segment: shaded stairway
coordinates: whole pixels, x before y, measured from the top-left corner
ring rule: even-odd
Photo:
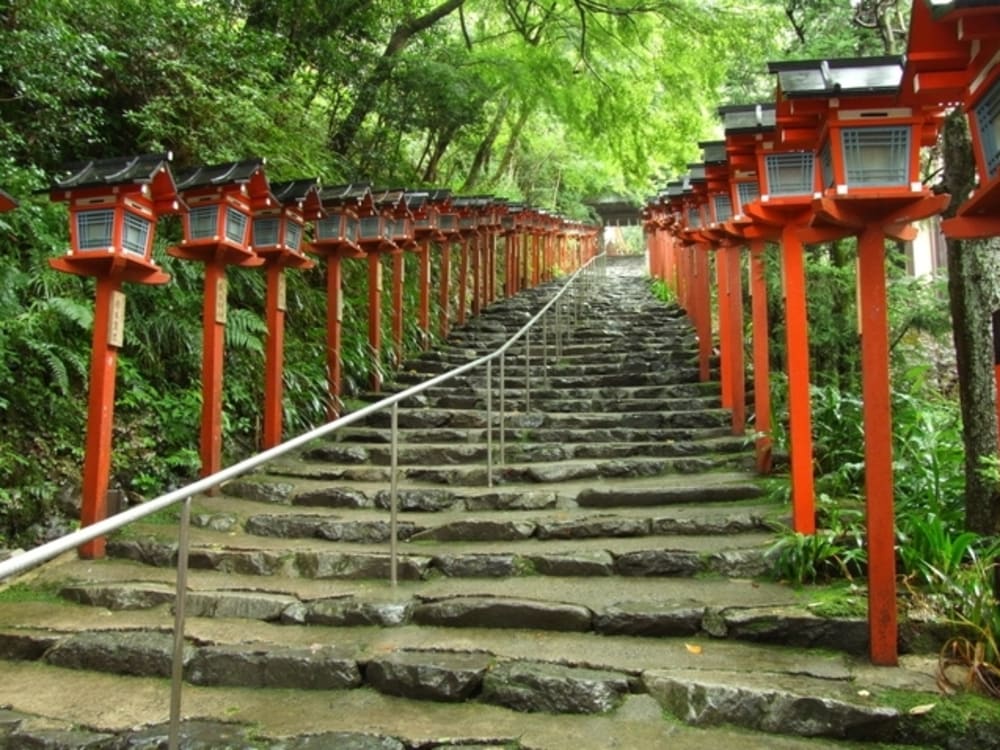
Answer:
[[[234,723],[189,726],[209,747],[225,745],[218,732],[234,734],[236,746],[327,747],[655,747],[737,742],[743,747],[798,747],[797,740],[758,733],[874,739],[899,735],[899,711],[857,693],[884,685],[933,690],[927,669],[873,670],[863,664],[867,626],[859,619],[823,618],[804,608],[796,591],[761,580],[773,521],[785,511],[767,502],[752,474],[751,445],[730,433],[715,383],[698,383],[695,342],[682,312],[652,299],[640,266],[626,262],[573,304],[578,320],[564,310],[560,346],[516,348],[506,361],[505,461],[487,475],[486,374],[469,374],[401,405],[399,587],[389,587],[389,416],[383,412],[255,475],[230,482],[220,496],[197,498],[191,557],[185,714]],[[45,568],[38,579],[58,588],[63,601],[0,602],[0,653],[4,674],[0,703],[14,706],[9,735],[43,732],[26,715],[64,719],[103,747],[129,747],[125,727],[162,722],[167,708],[162,677],[168,675],[176,528],[148,522],[111,541],[106,562],[67,561]],[[553,284],[496,304],[434,351],[406,364],[390,388],[404,388],[496,348],[546,302]],[[732,725],[742,729],[691,729],[664,719],[663,711],[695,726]],[[100,710],[105,690],[119,690],[120,708]],[[494,399],[493,440],[498,449],[500,427]],[[162,698],[134,705],[145,690]],[[524,386],[530,356],[530,401]]]

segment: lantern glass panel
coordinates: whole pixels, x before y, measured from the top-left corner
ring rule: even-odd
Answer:
[[[345,216],[344,237],[347,241],[354,243],[358,240],[359,222],[357,218],[350,216]]]
[[[316,221],[316,234],[318,238],[322,240],[333,239],[341,239],[341,222],[342,216],[337,214]]]
[[[144,257],[148,250],[151,226],[151,221],[145,218],[126,211],[125,216],[122,239],[122,245],[124,250]]]
[[[468,216],[463,216],[460,220],[460,228],[464,230],[466,229],[470,230],[476,228],[476,217],[470,215]]]
[[[232,207],[227,207],[225,233],[228,240],[241,245],[245,245],[246,243],[248,224],[248,219],[246,215]]]
[[[720,194],[713,196],[713,205],[715,216],[715,221],[719,223],[727,221],[732,218],[732,206],[730,196]]]
[[[910,128],[906,126],[885,126],[883,127],[847,128],[842,131],[842,140],[847,184],[857,186],[909,186],[909,172]]]
[[[987,173],[984,177],[984,181],[994,179],[1000,171],[1000,79],[997,79],[983,98],[974,108],[975,122],[979,135],[984,165]]]
[[[114,217],[114,209],[98,209],[100,210],[81,211],[76,214],[78,250],[86,250],[106,249],[111,246]]]
[[[832,143],[828,138],[819,154],[822,183],[824,187],[832,187],[835,183],[835,176],[833,167],[832,152]]]
[[[508,231],[513,230],[515,225],[515,220],[513,216],[505,216],[502,220],[502,228]]]
[[[812,194],[814,187],[814,176],[815,158],[813,152],[801,151],[765,155],[767,177],[768,193],[772,196],[795,196]]]
[[[302,232],[302,227],[298,223],[290,221],[286,221],[285,240],[285,246],[289,249],[298,252],[301,246]]]
[[[737,195],[739,202],[740,212],[742,213],[745,206],[750,203],[759,199],[760,196],[758,183],[754,182],[741,182],[737,184]]]
[[[430,217],[423,217],[415,219],[415,228],[421,230],[428,230],[432,228],[432,225]]]
[[[188,213],[189,239],[192,240],[213,238],[217,236],[218,205],[194,207]]]
[[[380,234],[381,218],[378,216],[367,216],[360,219],[360,237],[363,239],[371,239],[378,238]]]
[[[687,210],[687,223],[689,229],[696,229],[701,227],[701,219],[699,209],[696,207],[689,207]]]
[[[266,218],[255,218],[253,222],[253,245],[259,247],[276,246],[278,243],[279,219],[275,217],[268,217]]]

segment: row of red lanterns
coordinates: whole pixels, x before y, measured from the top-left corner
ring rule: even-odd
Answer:
[[[951,2],[915,0],[907,56],[777,62],[768,66],[778,79],[775,101],[719,108],[726,140],[700,143],[704,161],[689,166],[689,173],[646,202],[644,213],[653,273],[667,280],[690,313],[698,333],[702,376],[707,379],[712,351],[712,312],[710,308],[709,251],[715,254],[723,405],[732,409],[734,432],[743,433],[742,246],[749,246],[753,317],[753,360],[758,466],[766,471],[770,463],[770,414],[763,248],[766,241],[780,242],[784,292],[794,529],[805,534],[815,531],[808,335],[803,257],[805,244],[858,236],[858,303],[862,350],[869,567],[870,647],[873,662],[893,665],[897,658],[891,426],[885,278],[885,238],[913,239],[912,222],[941,213],[951,196],[934,194],[921,180],[921,148],[934,144],[947,110],[957,104],[967,111],[980,185],[942,229],[953,237],[1000,236],[1000,46],[1000,2]]]
[[[263,267],[267,275],[263,448],[282,442],[282,382],[286,269],[313,267],[308,251],[327,262],[328,317],[327,356],[333,417],[340,409],[341,261],[346,258],[367,258],[369,278],[369,342],[376,358],[381,348],[382,256],[392,256],[394,327],[398,361],[402,356],[402,250],[420,252],[419,324],[429,342],[430,242],[441,246],[441,335],[447,335],[451,301],[449,262],[452,242],[461,246],[457,320],[464,323],[470,259],[473,282],[473,315],[484,301],[496,300],[497,236],[505,237],[505,295],[552,278],[555,269],[570,270],[595,253],[597,228],[491,196],[453,196],[446,190],[374,190],[366,184],[322,188],[314,178],[270,184],[261,159],[192,168],[174,173],[167,154],[85,161],[68,167],[51,188],[50,198],[69,204],[70,247],[65,255],[49,261],[57,270],[95,278],[97,283],[90,379],[87,440],[82,487],[82,523],[86,525],[106,518],[117,354],[124,331],[124,281],[159,285],[170,280],[152,257],[156,219],[167,214],[181,215],[183,241],[167,250],[172,256],[204,263],[202,410],[200,449],[202,476],[221,470],[223,346],[227,309],[226,266]],[[102,556],[104,540],[99,538],[80,551],[86,556]],[[0,210],[16,205],[4,194]],[[371,386],[377,391],[380,385],[377,373]]]

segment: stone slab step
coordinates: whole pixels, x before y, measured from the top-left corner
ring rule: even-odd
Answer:
[[[746,442],[744,437],[723,436],[693,440],[610,442],[585,442],[561,441],[545,442],[520,440],[504,444],[504,459],[512,464],[546,463],[550,464],[577,459],[607,459],[637,457],[641,458],[698,456],[712,454],[745,452]],[[400,443],[396,450],[396,459],[399,466],[418,465],[485,464],[491,447],[485,441],[480,443],[426,443],[412,444]],[[337,464],[364,464],[376,466],[390,466],[392,459],[392,446],[372,444],[352,444],[346,441],[323,443],[303,451],[303,458],[310,461],[319,461]],[[499,440],[495,438],[495,444],[492,448],[495,462],[500,460]]]
[[[771,567],[764,554],[774,537],[768,533],[750,532],[725,537],[688,535],[672,537],[666,545],[651,537],[528,539],[486,542],[413,541],[399,546],[398,575],[405,580],[423,580],[434,576],[490,578],[545,575],[591,577],[597,576],[682,577],[711,574],[733,577],[760,576]],[[193,568],[271,576],[299,576],[321,579],[389,579],[391,562],[387,543],[376,545],[348,542],[266,537],[231,538],[227,533],[193,529],[188,564]],[[108,554],[152,565],[173,565],[177,543],[160,529],[136,528],[137,538],[111,538],[107,546]]]
[[[442,488],[434,484],[400,483],[400,507],[413,512],[442,512],[456,510],[483,511],[525,511],[555,508],[568,509],[574,507],[644,507],[690,503],[706,506],[716,503],[757,498],[764,492],[759,482],[744,473],[719,471],[705,474],[677,475],[669,477],[646,477],[576,482],[567,482],[555,487],[543,488],[534,483],[510,483],[489,488],[461,487]],[[285,469],[278,465],[274,474],[251,475],[227,482],[219,499],[203,499],[203,506],[209,513],[226,497],[272,505],[346,509],[389,508],[389,497],[384,478],[348,484],[332,484],[324,478],[309,478],[307,469],[300,464],[291,464]],[[240,509],[231,505],[219,508],[220,512],[237,513]],[[293,477],[290,473],[297,470],[303,476]]]
[[[632,411],[618,412],[585,411],[579,402],[576,408],[561,412],[545,413],[534,409],[530,412],[506,414],[506,425],[513,429],[523,428],[580,429],[625,428],[640,429],[719,428],[730,424],[730,413],[722,408],[663,412],[651,411],[636,412]],[[399,409],[398,423],[400,428],[486,428],[486,410],[421,408],[421,409]],[[388,429],[391,424],[391,415],[388,410],[371,415],[364,422],[370,427]],[[499,415],[494,413],[494,423],[499,425]]]
[[[235,687],[275,690],[299,683],[298,697],[306,701],[310,692],[322,693],[329,700],[340,694],[368,690],[421,702],[450,703],[476,698],[480,704],[499,704],[523,714],[615,714],[631,696],[646,694],[665,710],[694,726],[724,723],[781,734],[891,740],[898,729],[901,713],[879,697],[888,688],[934,691],[933,658],[904,658],[903,668],[873,669],[843,654],[748,645],[691,636],[616,640],[586,632],[474,630],[405,626],[389,630],[343,627],[276,625],[196,618],[189,621],[185,676],[197,694]],[[97,672],[129,673],[131,682],[161,674],[170,634],[140,623],[154,613],[116,613],[101,624],[86,608],[64,607],[42,626],[31,631],[0,629],[0,654],[4,670],[62,681]],[[36,657],[11,656],[10,643],[37,642]],[[28,704],[23,698],[12,704],[25,711]],[[0,695],[7,702],[5,679]],[[0,607],[0,621],[8,616]]]
[[[647,442],[657,443],[691,441],[704,439],[732,437],[729,427],[654,429],[613,428],[552,429],[546,428],[510,428],[504,427],[504,438],[508,443],[514,445],[529,439],[536,443],[574,444],[582,443]],[[488,436],[486,428],[447,428],[429,429],[410,428],[399,431],[399,442],[404,445],[436,443],[443,444],[487,443]],[[386,444],[391,442],[391,433],[383,428],[349,427],[331,437],[329,442],[351,444]],[[497,424],[492,431],[492,440],[499,442],[500,430]]]
[[[278,689],[184,686],[183,697],[182,747],[204,750],[227,747],[251,747],[263,750],[317,750],[324,747],[351,750],[512,750],[543,747],[547,750],[579,750],[583,748],[670,748],[674,750],[703,750],[708,747],[763,748],[773,750],[857,750],[858,743],[770,735],[734,727],[695,727],[664,719],[662,707],[648,694],[628,694],[615,711],[599,714],[552,714],[519,712],[497,705],[419,701],[386,695],[370,689],[300,692]],[[2,666],[6,679],[0,683],[0,701],[11,709],[0,709],[0,742],[11,748],[45,747],[49,750],[79,750],[86,747],[138,747],[166,747],[167,731],[164,708],[169,702],[169,686],[161,678],[120,678],[109,674],[61,669],[36,662],[15,662]]]

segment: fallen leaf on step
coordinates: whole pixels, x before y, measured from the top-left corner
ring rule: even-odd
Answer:
[[[865,698],[867,698],[871,696],[871,692],[865,689],[862,689],[857,692],[858,696]]]
[[[703,650],[701,646],[696,644],[685,644],[685,647],[688,652],[692,654],[700,655]]]
[[[922,704],[913,707],[908,711],[909,715],[917,716],[920,715],[924,715],[930,712],[934,708],[936,707],[936,704]]]

